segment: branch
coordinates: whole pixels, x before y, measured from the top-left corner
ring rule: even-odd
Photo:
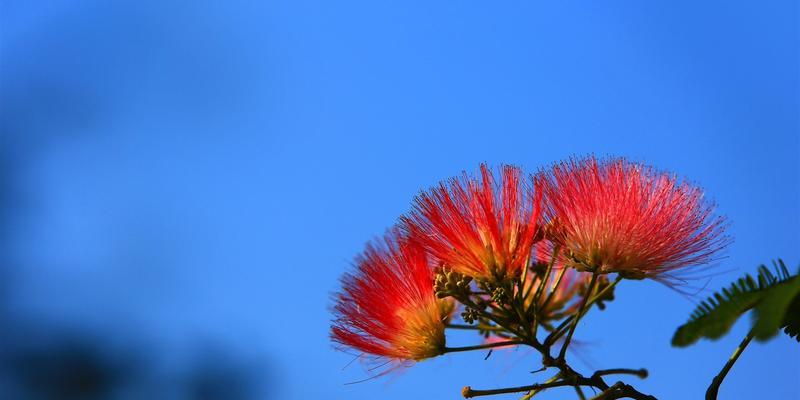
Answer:
[[[617,374],[627,374],[636,376],[642,379],[648,378],[648,372],[645,368],[639,369],[616,368],[614,369],[598,370],[591,376],[595,377]]]
[[[540,388],[532,390],[531,390],[522,397],[521,396],[520,400],[530,400],[535,394],[539,393],[545,389],[546,388]],[[556,381],[560,379],[561,375],[562,374],[558,373],[552,377],[543,383],[548,384],[549,384]]]
[[[707,390],[705,397],[706,400],[716,400],[717,398],[719,388],[725,377],[746,347],[753,338],[754,334],[754,330],[751,330],[735,350],[718,375],[715,376]]]
[[[521,340],[511,340],[509,341],[497,342],[471,346],[461,347],[445,347],[444,353],[461,352],[467,351],[478,350],[493,348],[507,346],[524,344],[525,342]]]
[[[446,324],[445,328],[464,330],[472,330],[495,331],[504,331],[506,330],[500,327],[483,325],[481,324],[475,325],[453,324]]]
[[[636,400],[657,400],[655,397],[639,392],[631,386],[619,381],[598,395],[592,398],[591,400],[611,400],[625,398],[630,398]]]
[[[569,382],[561,381],[557,381],[555,382],[536,384],[524,386],[505,388],[486,390],[476,390],[466,385],[462,390],[462,396],[465,398],[469,398],[500,394],[515,393],[529,391],[535,391],[549,388],[566,386],[570,386]]]

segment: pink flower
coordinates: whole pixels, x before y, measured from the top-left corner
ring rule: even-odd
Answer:
[[[573,159],[556,165],[549,171],[539,174],[537,178],[544,192],[545,199],[543,212],[549,220],[548,237],[561,246],[565,256],[576,268],[604,273],[617,272],[632,278],[656,277],[689,267],[707,263],[729,242],[724,233],[725,219],[713,216],[713,206],[705,201],[701,190],[670,175],[624,159],[611,159],[599,161],[592,156],[584,159]]]
[[[346,274],[342,280],[343,288],[334,307],[335,318],[332,328],[331,338],[339,344],[381,357],[386,357],[400,361],[421,360],[442,354],[445,346],[445,323],[455,307],[450,299],[442,300],[436,298],[433,289],[433,273],[424,250],[419,245],[400,236],[396,229],[385,236],[382,242],[368,245],[365,252],[356,259],[356,271],[352,274]]]
[[[537,235],[541,195],[537,190],[533,196],[521,179],[522,174],[519,168],[508,166],[502,167],[500,181],[496,181],[487,165],[480,165],[480,177],[470,177],[466,173],[460,178],[453,178],[426,192],[421,193],[415,200],[414,208],[410,214],[402,218],[402,225],[412,238],[418,241],[445,266],[462,274],[478,278],[491,279],[503,278],[508,275],[518,276],[528,264],[532,247]]]

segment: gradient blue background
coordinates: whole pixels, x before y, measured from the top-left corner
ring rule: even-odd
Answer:
[[[418,191],[481,162],[517,164],[531,170],[574,154],[620,155],[668,169],[701,185],[730,220],[733,242],[704,293],[689,299],[658,283],[624,283],[608,311],[591,314],[578,332],[578,368],[649,367],[651,378],[631,384],[662,399],[697,399],[747,330],[744,318],[725,339],[672,349],[669,340],[699,299],[760,264],[781,256],[795,269],[800,262],[800,14],[797,1],[615,2],[339,1],[206,2],[202,1],[0,1],[0,71],[3,324],[3,352],[19,351],[21,338],[58,336],[64,330],[118,359],[138,355],[142,375],[110,393],[116,398],[455,399],[463,385],[484,388],[529,384],[546,378],[530,374],[540,359],[526,352],[460,354],[422,363],[396,377],[345,386],[368,375],[349,355],[334,351],[328,339],[330,295],[364,242],[392,225]],[[783,336],[748,349],[722,386],[721,399],[790,399],[800,394],[800,345]],[[231,365],[216,397],[193,395],[176,387],[209,348]],[[553,391],[542,399],[574,398],[572,391]],[[6,370],[0,390],[18,390]],[[474,343],[471,335],[453,335],[451,344]]]

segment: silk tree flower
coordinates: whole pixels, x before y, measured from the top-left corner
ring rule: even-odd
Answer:
[[[332,340],[343,346],[376,356],[396,361],[416,361],[443,354],[445,347],[445,324],[455,307],[451,299],[436,299],[433,289],[433,273],[425,249],[401,236],[397,229],[390,231],[380,242],[368,244],[365,252],[355,260],[356,270],[342,277],[343,290],[338,294],[334,310],[334,318],[331,335]]]
[[[730,240],[724,235],[725,219],[713,216],[714,206],[704,200],[702,190],[686,182],[680,182],[673,176],[644,165],[617,158],[598,161],[594,156],[582,159],[572,159],[553,166],[551,170],[540,173],[537,178],[544,192],[543,212],[548,221],[547,236],[561,247],[565,255],[577,268],[604,273],[616,272],[627,278],[651,278],[662,279],[674,277],[674,273],[689,267],[709,263]]]
[[[499,183],[487,165],[481,164],[479,177],[472,177],[465,173],[459,178],[453,178],[417,196],[412,212],[401,218],[402,225],[409,235],[419,242],[444,266],[465,275],[481,279],[501,279],[507,276],[518,276],[528,264],[532,246],[536,239],[540,212],[541,193],[523,182],[521,169],[511,166],[501,167]]]

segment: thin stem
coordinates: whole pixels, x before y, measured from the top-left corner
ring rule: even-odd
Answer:
[[[535,334],[531,330],[531,325],[528,321],[527,316],[527,311],[524,304],[524,299],[521,297],[519,301],[515,301],[512,299],[510,306],[516,313],[520,320],[521,326],[523,330],[532,341],[536,341]],[[519,281],[517,287],[518,293],[522,292],[524,288],[524,281]],[[514,289],[513,288],[514,283],[512,283],[510,288]]]
[[[497,342],[471,346],[459,347],[445,347],[444,352],[445,353],[460,352],[478,350],[500,347],[513,345],[517,345],[524,344],[524,341],[520,340],[511,340],[509,341]]]
[[[614,399],[619,398],[615,395],[617,395],[620,389],[622,388],[623,384],[622,382],[617,382],[598,395],[592,398],[591,400],[595,400]]]
[[[479,323],[478,325],[451,324],[445,325],[445,328],[449,329],[464,330],[469,330],[483,332],[492,332],[492,334],[498,337],[509,339],[513,337],[505,332],[507,331],[503,328],[498,326],[492,326]]]
[[[555,281],[552,289],[548,295],[545,299],[540,308],[545,310],[547,306],[553,298],[556,291],[561,282],[562,279],[565,274],[567,267],[562,267]]]
[[[593,273],[586,293],[580,306],[575,318],[574,318],[569,331],[559,354],[558,359],[564,360],[567,349],[570,343],[578,322],[588,302],[589,298],[594,291],[596,283],[597,283],[598,273]]]
[[[539,319],[537,315],[540,308],[538,305],[538,301],[541,296],[541,294],[545,289],[550,275],[558,257],[560,249],[559,245],[555,245],[552,253],[550,262],[549,262],[544,276],[541,280],[538,286],[530,305],[530,307],[533,311],[534,319],[531,335],[535,338],[537,337],[539,323]],[[549,298],[556,289],[555,286],[548,296]],[[525,315],[531,310],[525,309]],[[532,283],[531,288],[534,287]],[[527,299],[527,293],[525,297]]]
[[[579,397],[580,400],[586,400],[585,393],[584,395],[582,388],[581,390],[580,386],[574,386],[576,393]]]
[[[546,269],[544,277],[541,278],[541,281],[534,295],[532,306],[536,307],[537,302],[541,295],[545,289],[557,257],[557,253],[558,249],[556,248],[550,261]]]
[[[479,324],[480,325],[475,325],[453,324],[448,324],[445,328],[464,330],[472,330],[495,331],[504,331],[504,329],[500,327],[483,325]]]
[[[542,392],[545,388],[539,388],[531,390],[526,394],[519,399],[521,400],[529,400],[535,395],[538,393]],[[543,383],[548,384],[549,384],[556,381],[560,379],[561,375],[562,374],[558,373],[552,377]]]
[[[616,368],[612,369],[599,370],[594,373],[593,376],[603,376],[617,374],[627,374],[636,376],[642,379],[648,378],[648,372],[645,368],[639,369]]]
[[[524,299],[526,295],[525,285],[530,268],[529,264],[530,260],[528,260],[525,264],[525,269],[524,267],[523,272],[520,279],[521,284],[520,289],[517,293],[517,297],[519,298],[519,301],[524,301]]]
[[[577,313],[570,316],[561,323],[545,340],[545,345],[551,345],[566,333],[566,328],[576,317],[579,314]],[[615,280],[609,285],[590,299],[580,317],[587,312],[594,303],[612,289],[622,280],[622,276],[617,276]]]
[[[486,390],[475,390],[468,386],[464,387],[462,390],[462,396],[465,398],[470,398],[482,396],[523,392],[556,387],[569,386],[569,384],[563,381],[554,381],[554,382],[515,387]]]
[[[716,400],[717,398],[719,388],[725,377],[739,357],[753,338],[754,334],[754,330],[751,330],[735,350],[720,372],[713,379],[707,390],[705,398],[707,400]]]
[[[631,398],[637,400],[657,400],[655,397],[641,393],[631,386],[620,381],[609,387],[598,395],[589,400],[610,400],[624,398]]]

